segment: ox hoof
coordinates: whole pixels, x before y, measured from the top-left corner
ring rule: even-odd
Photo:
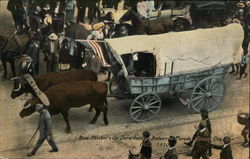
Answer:
[[[94,122],[93,120],[88,123],[90,124],[95,124],[95,120]]]
[[[67,134],[71,133],[71,130],[70,129],[66,129],[65,131]]]
[[[107,127],[109,123],[107,122],[105,122],[105,124]]]

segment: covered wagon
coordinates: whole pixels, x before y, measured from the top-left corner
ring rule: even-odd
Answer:
[[[121,66],[120,72],[116,72],[114,77],[110,84],[110,91],[115,97],[119,97],[118,92],[122,93],[122,98],[132,98],[134,100],[130,107],[130,115],[133,120],[140,122],[149,120],[158,115],[161,108],[161,101],[160,94],[170,93],[177,96],[185,104],[186,104],[196,112],[200,112],[203,108],[211,111],[215,109],[219,106],[224,95],[224,90],[223,77],[228,70],[232,62],[239,60],[242,52],[241,46],[243,39],[243,30],[240,24],[231,24],[224,27],[208,29],[200,29],[192,31],[154,35],[143,35],[126,37],[106,40],[108,44],[110,51]],[[182,98],[181,95],[186,92],[190,92],[187,98]]]

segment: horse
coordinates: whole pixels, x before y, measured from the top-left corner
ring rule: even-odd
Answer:
[[[190,26],[190,24],[186,22],[188,20],[183,19],[179,20],[177,17],[177,19],[173,20],[169,18],[170,19],[162,18],[154,20],[144,19],[140,17],[140,15],[133,10],[131,9],[129,9],[119,20],[121,24],[125,21],[131,20],[133,28],[134,28],[136,34],[155,34],[166,33],[172,31],[188,30],[188,29]]]
[[[3,80],[6,80],[7,76],[7,62],[9,62],[11,66],[12,73],[14,78],[16,75],[15,62],[15,58],[20,56],[24,53],[25,53],[31,38],[32,38],[35,36],[33,32],[31,31],[27,32],[29,33],[26,32],[17,34],[17,33],[12,34],[10,37],[7,37],[3,35],[0,35],[0,58],[2,62],[4,72],[3,75]]]

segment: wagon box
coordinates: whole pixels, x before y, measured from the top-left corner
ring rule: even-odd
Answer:
[[[224,89],[223,78],[232,63],[239,63],[242,52],[241,46],[243,39],[243,30],[240,24],[231,24],[224,27],[209,29],[200,29],[192,31],[154,35],[146,35],[132,36],[121,38],[106,40],[111,52],[116,60],[121,64],[122,70],[110,81],[110,91],[116,98],[119,91],[124,92],[125,98],[135,98],[130,107],[130,115],[133,120],[140,122],[149,120],[157,116],[161,108],[161,100],[159,94],[164,94],[169,93],[176,96],[182,103],[191,107],[194,111],[199,113],[201,109],[207,109],[209,112],[218,108],[224,96]],[[136,63],[137,68],[135,73],[132,68]],[[182,98],[185,93],[186,98]]]

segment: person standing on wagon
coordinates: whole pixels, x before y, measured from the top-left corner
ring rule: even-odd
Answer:
[[[46,110],[42,104],[37,104],[36,106],[36,110],[40,115],[38,127],[39,128],[40,136],[35,146],[31,152],[26,154],[28,155],[26,156],[30,157],[35,155],[37,151],[44,141],[46,139],[48,143],[49,143],[52,148],[49,152],[58,152],[58,148],[53,139],[52,132],[52,124],[51,117],[50,113]]]

